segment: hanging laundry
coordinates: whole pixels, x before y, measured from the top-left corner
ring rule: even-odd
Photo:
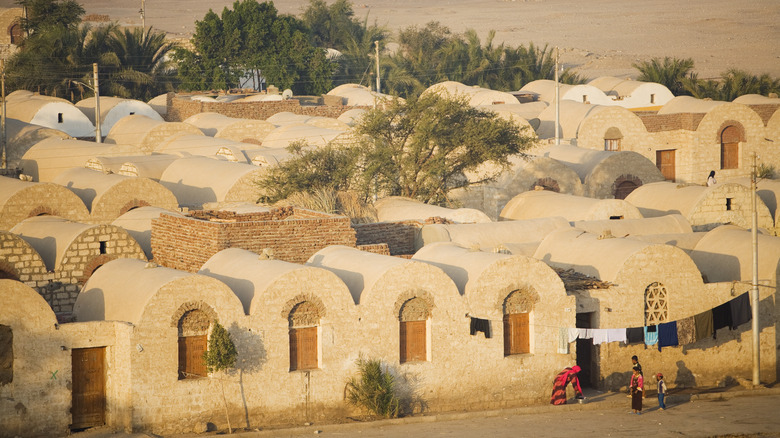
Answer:
[[[569,328],[563,328],[559,328],[558,351],[559,354],[569,354]]]
[[[644,343],[645,338],[644,335],[644,331],[643,327],[637,327],[633,328],[627,328],[626,331],[627,344],[635,344]]]
[[[492,336],[490,321],[486,319],[478,318],[471,317],[470,326],[470,333],[473,337],[478,332],[482,332],[485,336],[485,338],[490,339]]]
[[[712,309],[713,319],[713,337],[716,338],[717,330],[723,328],[732,326],[731,302],[729,301],[718,306]]]
[[[679,345],[677,333],[677,324],[676,320],[671,322],[659,324],[658,329],[658,348],[661,352],[662,347],[675,346]]]
[[[677,321],[677,334],[679,345],[686,345],[695,342],[696,338],[696,326],[694,317],[689,317]]]
[[[657,326],[647,326],[643,328],[644,332],[644,338],[645,344],[649,346],[654,345],[658,342],[658,337]]]
[[[581,328],[577,329],[579,333],[578,338],[581,339],[592,339],[593,337],[593,330],[595,329],[590,329]]]
[[[607,342],[621,342],[626,343],[627,339],[626,334],[626,329],[607,329]]]
[[[577,328],[568,328],[568,342],[570,343],[575,341],[579,336],[579,329]]]
[[[698,341],[706,338],[713,335],[714,332],[713,327],[713,315],[712,310],[708,310],[694,316],[695,326],[695,340]]]
[[[732,317],[731,328],[734,329],[743,324],[752,320],[752,312],[749,294],[749,292],[746,292],[731,301],[731,315]]]
[[[597,345],[608,342],[608,330],[606,329],[592,329],[593,339],[593,345]]]

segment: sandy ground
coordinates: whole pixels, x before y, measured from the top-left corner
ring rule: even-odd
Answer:
[[[436,20],[458,32],[473,28],[484,38],[490,30],[496,30],[496,41],[516,45],[529,43],[561,47],[561,61],[590,79],[604,74],[625,77],[638,75],[631,63],[656,57],[668,56],[693,59],[700,78],[715,77],[729,68],[740,68],[755,74],[767,73],[780,78],[780,1],[772,0],[515,0],[353,0],[356,17],[370,19],[393,30]],[[146,24],[165,31],[175,37],[185,37],[193,33],[195,20],[201,20],[209,8],[219,13],[226,6],[232,6],[233,0],[146,0]],[[141,0],[79,0],[89,14],[105,14],[121,24],[140,25]],[[309,4],[308,0],[276,0],[275,5],[283,13],[298,14]],[[0,6],[11,6],[14,0],[0,0]]]

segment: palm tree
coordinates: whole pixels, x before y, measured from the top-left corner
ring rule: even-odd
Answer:
[[[117,68],[110,76],[107,89],[108,93],[117,96],[139,99],[146,101],[159,94],[173,89],[172,81],[175,73],[168,55],[175,47],[174,43],[166,41],[164,32],[155,32],[151,27],[147,29],[135,28],[115,28],[112,33],[112,37],[108,42],[109,51],[114,54],[118,62]]]
[[[666,86],[674,95],[678,95],[691,94],[686,86],[686,79],[691,79],[692,71],[694,64],[693,59],[689,58],[683,59],[666,57],[662,60],[659,58],[653,58],[649,61],[644,61],[636,63],[632,66],[641,72],[638,80],[642,81],[659,83]]]

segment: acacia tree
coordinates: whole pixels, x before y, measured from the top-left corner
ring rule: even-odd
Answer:
[[[208,348],[203,355],[203,360],[209,372],[210,373],[228,370],[234,368],[237,360],[237,351],[229,332],[215,319],[211,334],[208,341]],[[229,431],[232,435],[232,429],[225,396],[223,382],[220,380],[225,413]]]
[[[84,8],[74,0],[17,0],[16,4],[26,9],[26,16],[21,18],[20,24],[25,31],[29,34],[33,33],[41,29],[53,26],[72,27],[76,27],[81,22],[81,18],[85,12]]]
[[[347,147],[330,147],[308,150],[299,149],[296,157],[269,171],[259,183],[269,202],[274,202],[287,196],[293,191],[305,191],[311,193],[316,189],[351,190],[361,194],[363,199],[396,195],[415,198],[424,202],[441,204],[448,203],[447,194],[452,189],[486,181],[495,177],[508,164],[511,156],[522,155],[525,150],[534,144],[534,137],[523,131],[514,123],[500,118],[494,113],[469,106],[463,98],[443,97],[432,93],[405,101],[395,100],[385,108],[376,108],[367,112],[355,129],[361,140],[357,144]],[[470,181],[464,175],[480,168],[480,179]]]

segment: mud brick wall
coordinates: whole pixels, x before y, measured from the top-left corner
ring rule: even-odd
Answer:
[[[273,115],[282,112],[290,112],[302,115],[336,118],[345,112],[359,107],[339,105],[302,105],[298,99],[292,99],[280,101],[254,102],[205,102],[179,98],[169,96],[167,113],[164,117],[167,122],[181,122],[193,115],[205,112],[213,112],[234,118],[264,120]]]
[[[305,210],[292,210],[293,215],[281,216],[285,219],[256,219],[264,215],[236,215],[231,219],[205,220],[189,217],[176,217],[164,214],[152,221],[152,232],[151,243],[154,262],[164,266],[196,273],[211,256],[226,248],[240,248],[259,253],[267,249],[272,251],[274,258],[295,263],[304,263],[315,253],[325,247],[332,245],[356,246],[355,230],[351,228],[349,218],[341,216],[332,216]]]
[[[354,224],[358,245],[370,245],[386,243],[389,248],[390,255],[405,255],[414,254],[416,250],[415,242],[422,226],[422,224],[416,221],[406,221],[402,222],[385,222],[361,224]]]

